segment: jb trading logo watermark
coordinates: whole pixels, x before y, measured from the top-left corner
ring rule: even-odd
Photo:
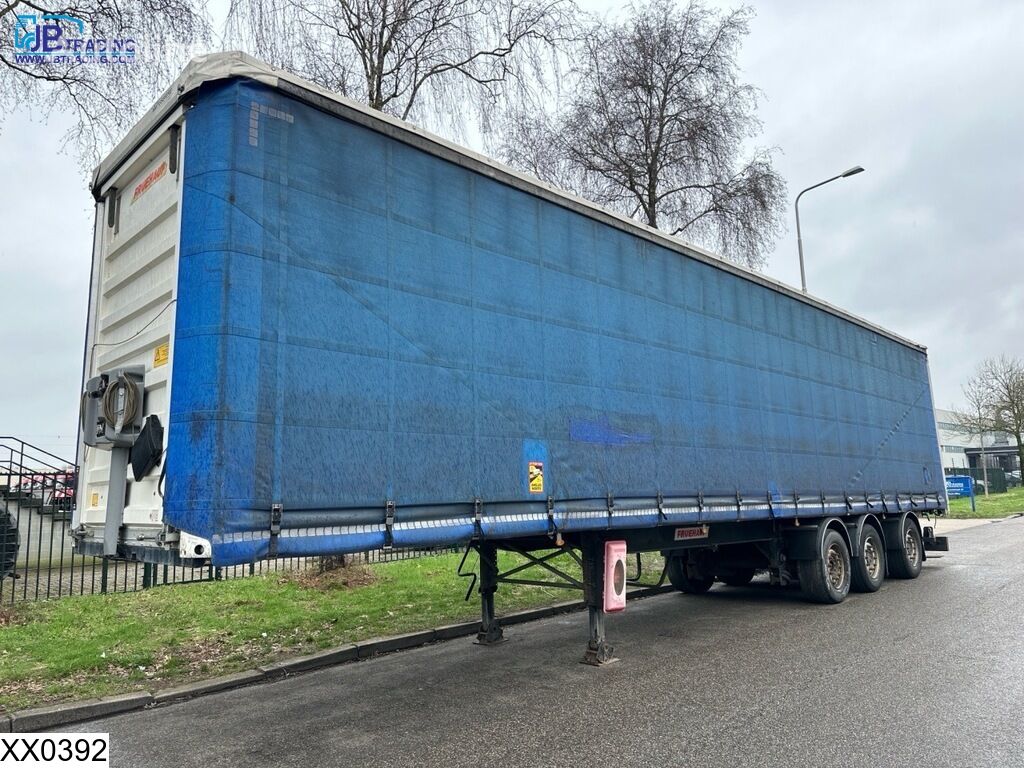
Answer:
[[[17,14],[14,29],[14,55],[17,64],[129,64],[135,62],[136,42],[131,38],[111,38],[86,36],[86,22],[77,17],[65,14]]]

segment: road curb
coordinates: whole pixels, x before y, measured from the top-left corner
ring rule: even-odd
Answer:
[[[384,653],[407,649],[428,644],[436,639],[435,629],[430,629],[395,636],[375,638],[356,643],[359,659],[364,659]]]
[[[153,703],[158,705],[186,700],[198,696],[248,685],[263,681],[266,675],[260,669],[244,671],[201,681],[186,684],[153,693]]]
[[[358,656],[358,648],[356,644],[349,644],[308,655],[290,658],[274,664],[263,666],[257,669],[262,675],[268,678],[278,677],[303,672],[356,660]]]
[[[670,585],[658,585],[654,586],[650,586],[638,587],[629,593],[629,598],[644,598],[668,593],[676,591],[674,587]]]
[[[10,732],[37,732],[46,731],[61,726],[144,708],[153,702],[153,696],[147,692],[138,692],[121,695],[55,705],[15,712],[10,715]]]
[[[434,629],[436,641],[442,641],[455,639],[476,634],[480,629],[480,621],[472,621],[441,626]]]
[[[293,675],[426,645],[476,634],[481,626],[479,620],[441,626],[436,628],[357,642],[239,672],[152,693],[141,692],[61,704],[0,715],[0,732],[45,731],[54,727],[100,718],[147,707],[174,704],[205,695],[284,678]],[[502,626],[512,626],[585,609],[584,601],[569,601],[544,607],[513,612],[499,617]],[[644,598],[672,591],[672,586],[635,587],[628,594],[630,599]]]
[[[582,609],[585,604],[581,601],[569,601],[537,609],[527,609],[500,615],[497,618],[502,627],[513,626],[533,620],[541,619]]]

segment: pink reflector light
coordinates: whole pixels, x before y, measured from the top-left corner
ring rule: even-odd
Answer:
[[[626,568],[627,546],[625,541],[607,541],[605,545],[604,596],[603,608],[606,613],[622,611],[626,604]]]

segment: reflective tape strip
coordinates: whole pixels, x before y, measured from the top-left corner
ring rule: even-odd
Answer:
[[[355,535],[382,532],[386,526],[380,524],[373,525],[309,527],[290,529],[283,529],[278,536],[285,538],[318,537],[324,536]],[[269,531],[259,530],[261,531],[245,531],[226,534],[218,534],[213,537],[213,543],[228,543],[269,539],[271,535]]]
[[[446,518],[431,520],[427,520],[395,522],[392,527],[393,530],[420,530],[424,529],[473,525],[474,521],[472,517],[464,517],[460,518]]]

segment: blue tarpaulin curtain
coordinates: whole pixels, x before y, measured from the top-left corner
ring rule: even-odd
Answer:
[[[723,492],[802,494],[941,492],[942,484],[925,354],[824,311],[582,215],[251,82],[234,80],[203,87],[187,115],[183,160],[184,186],[165,505],[168,523],[214,540],[215,563],[240,562],[267,554],[268,508],[282,502],[285,516],[306,514],[306,531],[280,543],[290,555],[380,547],[380,519],[354,513],[345,524],[317,518],[314,511],[407,506],[601,498]],[[417,544],[466,539],[474,529],[462,518],[418,527]]]

